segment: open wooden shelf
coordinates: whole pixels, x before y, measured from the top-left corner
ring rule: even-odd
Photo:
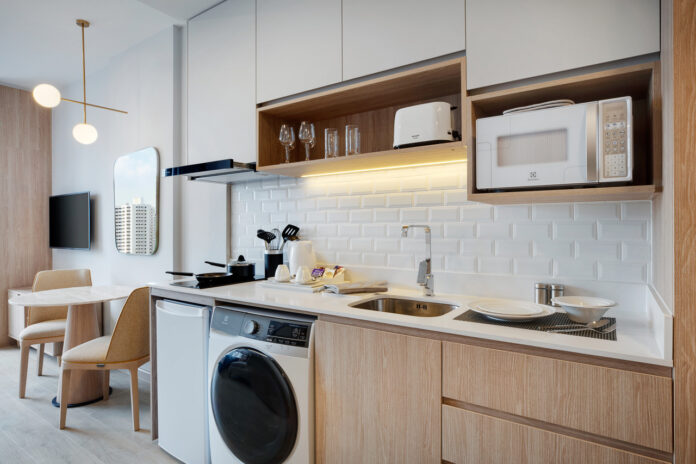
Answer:
[[[466,159],[465,145],[462,141],[393,150],[394,117],[397,110],[404,107],[434,101],[444,101],[453,106],[453,130],[462,135],[462,97],[465,87],[465,58],[457,58],[289,100],[257,108],[258,138],[257,170],[293,177],[351,171],[367,170],[417,164],[432,164]],[[297,140],[295,149],[291,153],[291,163],[285,163],[284,149],[277,139],[281,124],[291,124],[297,131],[302,120],[315,124],[316,142],[309,161],[305,161],[304,145]],[[324,159],[324,128],[336,128],[340,133],[339,153],[344,156],[344,129],[347,124],[358,124],[361,135],[361,154],[330,159]]]
[[[585,201],[610,201],[650,199],[661,190],[661,112],[659,62],[644,63],[508,89],[466,96],[465,103],[466,134],[464,139],[469,147],[468,178],[468,200],[492,204]],[[631,184],[614,186],[608,185],[542,190],[528,190],[493,192],[477,190],[475,176],[476,118],[500,115],[506,109],[557,99],[569,99],[580,103],[623,96],[632,96],[633,116],[634,179]]]
[[[258,170],[279,175],[294,177],[309,177],[340,173],[367,171],[397,167],[401,167],[462,162],[466,160],[466,147],[462,141],[453,142],[416,147],[339,157],[273,165],[258,168]]]

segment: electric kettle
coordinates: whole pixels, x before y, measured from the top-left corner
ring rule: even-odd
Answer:
[[[295,275],[300,266],[306,266],[310,269],[313,269],[316,263],[316,257],[312,246],[312,242],[307,240],[300,240],[296,241],[291,241],[286,243],[289,248],[289,254],[288,263],[291,275]]]

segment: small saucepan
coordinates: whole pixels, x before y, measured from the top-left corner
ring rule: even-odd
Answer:
[[[239,255],[237,260],[230,260],[226,265],[221,263],[206,261],[204,262],[207,264],[218,267],[226,268],[227,273],[235,275],[236,277],[245,278],[253,278],[255,274],[255,267],[254,263],[248,262],[245,259],[243,255]]]

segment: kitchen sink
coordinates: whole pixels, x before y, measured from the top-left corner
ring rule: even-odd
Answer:
[[[392,313],[420,317],[431,317],[442,316],[459,307],[458,305],[438,302],[424,301],[387,296],[381,296],[351,304],[348,305],[355,308],[368,310]]]

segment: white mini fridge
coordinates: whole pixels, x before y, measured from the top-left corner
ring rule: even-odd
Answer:
[[[210,307],[201,306],[159,299],[156,304],[157,366],[157,387],[159,446],[173,456],[187,464],[206,464],[210,462],[209,453],[207,406],[207,354],[209,329]]]

